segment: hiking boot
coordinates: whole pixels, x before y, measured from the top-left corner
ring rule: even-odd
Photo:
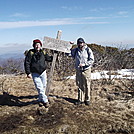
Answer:
[[[75,105],[79,105],[83,103],[82,102],[78,100],[78,101],[75,102]]]
[[[85,101],[85,105],[89,106],[90,105],[90,101]]]
[[[43,105],[43,103],[42,102],[38,102],[39,107],[42,107]]]
[[[49,102],[45,102],[47,103],[43,103],[44,107],[47,108],[49,107]]]

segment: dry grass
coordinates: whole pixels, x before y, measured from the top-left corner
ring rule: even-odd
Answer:
[[[119,80],[115,80],[113,85],[102,84],[102,81],[92,81],[92,100],[90,106],[81,105],[79,106],[73,105],[77,97],[77,88],[74,80],[54,81],[52,85],[50,94],[50,98],[51,103],[50,108],[46,109],[44,108],[40,108],[37,103],[37,92],[34,88],[32,80],[26,78],[23,74],[22,76],[8,76],[4,83],[3,90],[6,92],[4,95],[2,90],[0,96],[0,119],[1,117],[0,126],[0,133],[7,134],[56,134],[54,133],[61,134],[121,134],[134,134],[134,94],[133,89],[130,90],[123,85]],[[126,80],[125,83],[129,85],[131,82]],[[9,90],[9,94],[6,94],[8,92]]]

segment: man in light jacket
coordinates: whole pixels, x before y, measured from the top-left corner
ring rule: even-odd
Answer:
[[[86,44],[83,38],[79,38],[77,41],[77,45],[78,47],[71,50],[71,55],[74,59],[75,60],[76,76],[76,84],[78,87],[78,101],[75,103],[78,105],[84,103],[86,104],[84,105],[89,105],[90,103],[90,94],[91,90],[90,92],[91,76],[91,68],[93,64],[94,60],[93,52],[92,51]]]

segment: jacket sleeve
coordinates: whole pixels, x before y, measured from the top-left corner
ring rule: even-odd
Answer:
[[[87,51],[88,53],[88,59],[86,63],[84,64],[87,66],[92,66],[94,62],[94,56],[92,51],[89,47]]]
[[[25,58],[24,65],[25,72],[27,75],[31,73],[30,68],[31,61],[32,55],[31,57],[30,51],[29,51],[26,56]]]
[[[75,49],[71,49],[71,55],[74,59],[76,54],[77,49],[78,48],[73,48]]]

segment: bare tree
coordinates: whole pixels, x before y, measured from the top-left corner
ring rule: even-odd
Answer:
[[[11,58],[13,59],[8,59],[4,61],[3,62],[1,66],[0,70],[2,74],[16,74],[20,72],[23,72],[24,71],[23,66],[23,59],[15,59]]]

